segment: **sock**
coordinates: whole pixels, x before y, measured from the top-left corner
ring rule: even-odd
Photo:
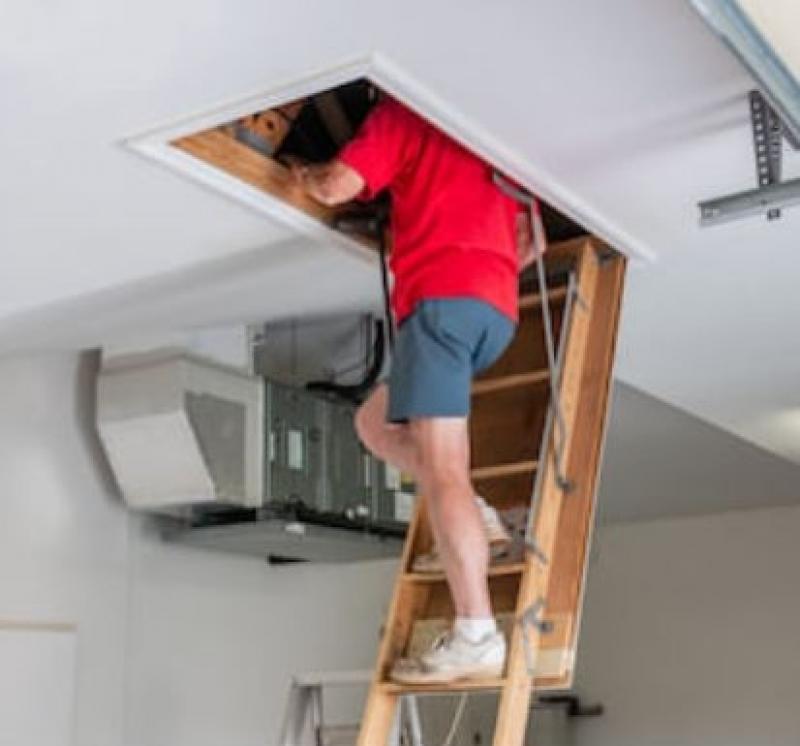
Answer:
[[[491,617],[485,618],[473,618],[457,617],[454,626],[456,633],[473,643],[477,643],[488,635],[494,634],[497,630],[495,619]]]

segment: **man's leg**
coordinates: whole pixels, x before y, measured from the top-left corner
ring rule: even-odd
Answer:
[[[488,541],[479,510],[474,499],[469,472],[469,445],[467,419],[459,416],[411,419],[410,431],[416,448],[419,487],[426,500],[435,538],[439,545],[456,614],[452,631],[439,639],[417,659],[396,661],[391,673],[393,680],[408,684],[446,683],[462,678],[488,678],[501,676],[505,662],[506,646],[504,636],[498,631],[492,613],[487,577],[489,553]]]
[[[435,538],[440,551],[458,616],[472,618],[491,618],[491,612],[487,582],[489,553],[486,530],[475,500],[469,472],[469,444],[467,418],[428,418],[413,420],[410,425],[387,423],[388,387],[380,383],[356,414],[356,428],[363,442],[378,457],[413,475],[422,494],[426,495]]]
[[[489,550],[486,531],[475,500],[469,472],[469,442],[467,418],[424,418],[411,420],[410,432],[416,452],[417,478],[420,491],[426,497],[434,534],[442,559],[458,618],[491,620],[492,616],[487,579]]]
[[[412,431],[408,424],[394,424],[386,421],[388,402],[388,386],[380,383],[356,413],[355,424],[360,439],[369,450],[379,458],[399,468],[410,476],[419,484],[417,450]],[[489,539],[495,556],[502,556],[509,546],[511,539],[495,510],[489,506],[479,498],[475,497],[476,504],[479,508],[484,534]],[[437,546],[429,553],[417,556],[414,562],[414,570],[421,572],[442,572],[443,565]],[[464,471],[468,474],[469,466],[469,450],[466,446],[463,450]]]
[[[355,417],[356,430],[362,442],[374,455],[416,478],[417,474],[416,451],[408,425],[387,422],[388,402],[388,385],[382,382],[372,392],[368,398],[359,408]]]

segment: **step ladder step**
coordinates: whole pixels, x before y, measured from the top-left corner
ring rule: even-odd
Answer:
[[[528,373],[515,374],[499,377],[479,380],[474,383],[472,387],[472,395],[480,395],[510,388],[541,384],[549,380],[549,374],[547,370],[541,370]]]
[[[475,481],[481,481],[512,476],[529,473],[536,471],[539,463],[535,460],[524,460],[516,462],[475,468],[471,470],[471,478]]]
[[[464,692],[483,691],[495,691],[503,688],[508,680],[504,677],[499,678],[467,679],[445,684],[413,685],[408,685],[391,682],[384,682],[379,685],[382,692],[386,694],[395,695],[413,694],[418,695],[433,694],[446,695]]]
[[[491,566],[488,574],[490,578],[522,574],[525,569],[526,564],[522,562],[509,562],[503,563],[499,562]],[[444,573],[423,573],[407,572],[402,575],[404,582],[417,583],[442,583],[447,581]]]

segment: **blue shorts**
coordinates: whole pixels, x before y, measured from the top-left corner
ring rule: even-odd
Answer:
[[[388,421],[403,422],[413,418],[448,417],[467,417],[470,411],[471,385],[473,377],[496,361],[513,338],[516,326],[512,320],[488,303],[472,298],[435,298],[421,301],[399,327],[389,379],[389,404]]]

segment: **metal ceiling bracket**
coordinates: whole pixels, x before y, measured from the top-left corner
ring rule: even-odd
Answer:
[[[800,179],[782,182],[783,139],[787,139],[790,144],[794,144],[791,133],[767,99],[759,90],[753,90],[749,95],[751,122],[758,188],[699,203],[701,227],[706,227],[736,219],[765,213],[769,221],[778,220],[782,215],[782,209],[800,203]]]
[[[759,91],[755,90],[750,92],[749,99],[752,131],[756,162],[756,174],[759,187],[767,187],[781,182],[782,176],[782,155],[783,151],[782,134],[783,128],[778,115]],[[781,218],[781,209],[775,206],[767,211],[767,220],[775,220]]]
[[[800,179],[752,190],[700,203],[701,217],[701,226],[706,227],[723,223],[749,216],[762,215],[771,208],[784,208],[800,204]]]

